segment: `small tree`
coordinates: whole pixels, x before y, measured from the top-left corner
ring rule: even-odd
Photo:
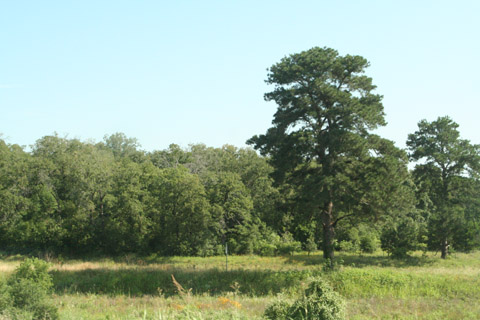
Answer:
[[[305,244],[305,249],[308,253],[309,256],[311,252],[313,252],[317,251],[318,247],[317,242],[316,244],[315,238],[312,234],[307,240],[307,241]]]

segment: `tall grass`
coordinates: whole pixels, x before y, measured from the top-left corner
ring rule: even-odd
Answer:
[[[382,253],[359,255],[338,253],[336,261],[344,261],[336,272],[323,272],[323,258],[318,254],[308,256],[304,254],[280,257],[234,256],[229,258],[229,271],[224,271],[224,257],[199,258],[195,257],[143,257],[129,256],[118,258],[92,259],[88,261],[73,260],[57,261],[51,270],[56,298],[63,319],[260,319],[266,306],[279,296],[288,299],[298,294],[309,277],[318,276],[328,280],[338,293],[347,298],[348,319],[480,319],[480,251],[469,254],[457,254],[443,261],[431,253],[425,256],[419,253],[408,260],[392,260]],[[0,278],[11,271],[20,261],[0,260]],[[192,291],[187,298],[179,296],[172,280],[172,273],[183,289]],[[219,299],[223,297],[234,302],[222,304]]]
[[[166,296],[171,296],[177,294],[177,289],[172,283],[171,274],[186,290],[191,289],[193,295],[207,294],[212,295],[218,295],[236,291],[241,294],[252,296],[262,296],[276,294],[283,291],[296,290],[301,281],[316,273],[308,270],[302,271],[243,270],[236,270],[228,271],[214,269],[195,271],[181,270],[164,270],[144,269],[136,270],[130,269],[118,270],[99,269],[95,270],[75,271],[52,271],[56,294],[70,293],[82,293],[137,296],[162,294]]]
[[[452,299],[480,299],[480,277],[473,275],[458,275],[454,276],[448,275],[426,273],[401,272],[393,270],[382,270],[377,268],[373,269],[360,270],[351,268],[346,268],[340,272],[331,273],[327,277],[336,289],[344,296],[350,298],[393,297],[402,299],[422,297]]]

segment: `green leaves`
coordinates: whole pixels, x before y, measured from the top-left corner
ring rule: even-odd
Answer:
[[[312,280],[302,296],[297,299],[292,303],[280,300],[267,307],[264,314],[265,318],[273,320],[340,320],[346,319],[345,312],[345,301],[338,293],[333,290],[329,284],[320,278],[312,279]]]
[[[468,140],[459,139],[458,125],[448,117],[440,117],[431,123],[423,120],[418,123],[418,130],[408,136],[407,145],[410,151],[410,159],[424,163],[417,164],[414,171],[414,176],[418,185],[429,198],[432,204],[429,210],[431,214],[428,224],[429,228],[429,237],[431,248],[442,249],[442,257],[445,258],[451,242],[461,233],[465,234],[464,226],[468,224],[464,217],[464,208],[473,201],[466,196],[470,194],[474,194],[473,189],[478,188],[478,184],[473,183],[473,179],[477,179],[480,168],[480,146],[471,144]]]
[[[168,255],[194,255],[201,249],[209,236],[208,227],[211,221],[209,207],[203,186],[198,177],[189,173],[187,169],[183,167],[177,168],[162,169],[151,190],[152,194],[156,199],[155,204],[159,212],[152,216],[154,237],[152,240],[152,246],[162,253]]]
[[[333,236],[336,223],[347,217],[376,216],[411,205],[412,199],[405,154],[394,146],[392,142],[370,134],[369,131],[385,124],[382,97],[372,91],[376,88],[364,71],[370,65],[364,57],[350,55],[340,56],[335,49],[315,47],[309,50],[286,57],[270,68],[266,82],[275,86],[273,90],[265,94],[266,101],[274,101],[279,105],[272,122],[273,126],[265,134],[253,137],[247,141],[263,154],[270,157],[270,161],[275,169],[274,174],[278,184],[286,183],[295,186],[297,195],[295,202],[303,207],[300,211],[310,211],[310,217],[322,217],[323,233]],[[324,241],[324,252],[333,248],[333,240],[328,236]],[[329,242],[329,247],[325,247],[325,242]]]
[[[0,313],[8,318],[17,319],[50,319],[54,320],[59,319],[58,311],[48,296],[53,286],[52,278],[48,273],[48,264],[41,260],[34,258],[24,260],[16,270],[14,274],[10,276],[7,282],[8,286],[0,284]]]

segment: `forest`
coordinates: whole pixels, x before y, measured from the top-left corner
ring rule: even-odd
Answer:
[[[26,253],[45,252],[74,256],[97,254],[116,255],[132,252],[145,254],[206,256],[223,254],[226,242],[230,253],[272,255],[302,250],[316,250],[322,241],[322,227],[315,207],[306,199],[311,191],[287,182],[279,183],[271,176],[274,171],[267,158],[259,155],[252,148],[237,148],[228,144],[219,149],[197,144],[185,149],[173,144],[166,150],[147,152],[141,151],[136,140],[117,133],[107,137],[100,143],[83,142],[54,135],[40,138],[28,153],[18,145],[10,145],[0,140],[0,204],[1,208],[0,245],[3,251]],[[366,177],[361,182],[371,200],[369,209],[360,208],[337,224],[334,250],[373,252],[379,246],[398,257],[419,249],[441,251],[445,240],[452,250],[467,251],[480,247],[479,204],[480,186],[477,179],[468,176],[455,167],[461,164],[454,157],[465,157],[462,153],[434,155],[450,164],[445,170],[433,159],[410,170],[405,159],[394,168],[382,168],[385,177]],[[441,139],[440,134],[458,134],[455,124],[449,118],[442,118],[432,123],[420,122],[426,130],[440,126],[451,132],[440,132],[432,139]],[[458,139],[447,148],[458,153],[465,141]],[[442,181],[444,174],[451,186],[445,191]],[[425,138],[418,134],[411,137],[412,143]],[[428,151],[419,147],[412,156]],[[444,200],[449,202],[445,212],[441,211]],[[376,179],[389,179],[390,186]],[[398,194],[391,194],[390,189],[397,189]],[[440,147],[443,141],[432,141]]]

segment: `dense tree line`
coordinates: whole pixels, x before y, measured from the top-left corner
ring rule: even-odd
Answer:
[[[275,88],[264,97],[279,104],[271,127],[265,134],[253,137],[247,142],[260,151],[260,156],[254,149],[229,146],[214,148],[199,144],[183,149],[173,143],[168,149],[146,152],[141,149],[137,140],[120,133],[105,137],[102,142],[84,142],[52,135],[39,139],[28,152],[23,148],[0,140],[0,250],[23,252],[48,251],[69,254],[120,254],[132,252],[146,254],[154,252],[163,255],[220,255],[227,244],[230,252],[267,254],[288,253],[302,248],[310,252],[321,246],[325,258],[333,259],[335,250],[372,252],[379,246],[394,256],[405,256],[411,251],[423,248],[440,251],[443,259],[451,249],[468,250],[480,247],[480,147],[460,138],[457,124],[445,116],[431,122],[421,120],[418,131],[409,135],[407,142],[408,150],[401,150],[390,141],[372,133],[375,128],[385,125],[382,97],[376,93],[372,80],[364,74],[369,62],[358,56],[340,56],[337,51],[327,48],[315,48],[285,58],[269,69],[267,82]],[[409,160],[416,161],[414,169],[409,171]]]
[[[137,141],[122,134],[114,134],[100,143],[82,142],[76,139],[66,139],[56,135],[44,137],[37,141],[29,153],[20,147],[0,141],[0,238],[2,250],[48,250],[79,254],[97,252],[116,254],[128,252],[157,252],[164,255],[208,255],[220,253],[226,241],[231,251],[237,253],[252,253],[263,240],[269,242],[281,225],[277,220],[281,204],[281,197],[270,176],[272,170],[265,159],[251,149],[240,149],[227,145],[221,148],[210,148],[203,145],[192,145],[186,151],[173,144],[166,150],[148,153],[140,150]]]
[[[295,177],[281,183],[275,179],[274,170],[267,159],[249,148],[241,149],[227,145],[221,148],[213,148],[198,144],[185,149],[173,144],[165,151],[143,152],[136,141],[121,134],[113,134],[100,143],[84,142],[55,135],[40,138],[29,152],[0,140],[0,243],[2,250],[20,252],[38,252],[49,251],[66,254],[121,254],[131,252],[146,254],[154,252],[163,255],[221,255],[227,242],[231,253],[253,253],[264,254],[287,253],[298,249],[315,250],[323,240],[321,224],[312,194],[310,177],[303,178],[308,187],[294,185]],[[397,187],[378,180],[379,174],[359,179],[358,186],[351,182],[350,188],[363,188],[374,208],[365,209],[366,203],[354,206],[336,230],[335,248],[341,250],[374,251],[380,244],[389,252],[400,255],[423,246],[435,250],[445,250],[441,245],[446,241],[458,250],[468,250],[479,247],[479,184],[477,179],[456,173],[450,168],[452,185],[448,195],[438,193],[436,189],[445,190],[440,183],[441,171],[428,162],[422,162],[411,172],[406,169],[406,164],[396,168],[396,174],[402,179]],[[383,160],[370,164],[396,183],[388,163]],[[446,117],[439,120],[453,123]]]

